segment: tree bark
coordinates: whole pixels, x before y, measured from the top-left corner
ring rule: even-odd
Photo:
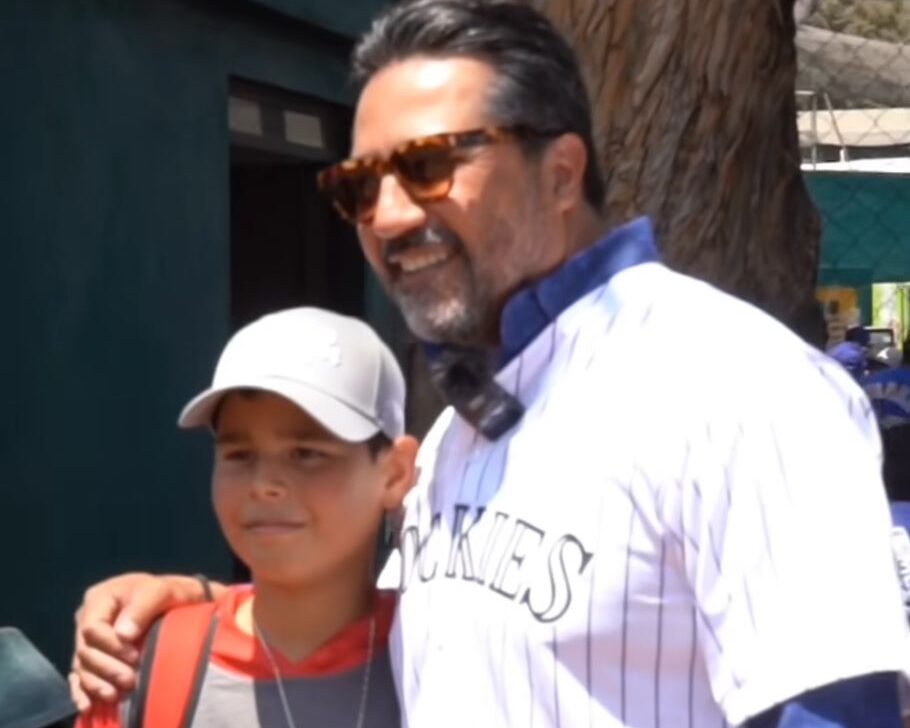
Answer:
[[[644,213],[652,216],[667,263],[752,302],[785,321],[813,303],[821,226],[802,179],[795,116],[794,84],[796,73],[794,0],[526,0],[552,17],[578,50],[589,81],[602,164],[609,185],[606,200],[608,223],[617,224]]]

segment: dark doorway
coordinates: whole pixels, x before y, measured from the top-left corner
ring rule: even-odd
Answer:
[[[361,317],[364,310],[364,264],[353,230],[341,222],[318,193],[315,180],[316,173],[322,165],[264,151],[234,146],[231,153],[231,319],[234,330],[269,312],[293,306],[314,305]]]
[[[318,170],[345,155],[351,122],[351,109],[281,89],[240,79],[231,80],[228,120],[232,141],[230,155],[231,251],[231,319],[234,330],[266,313],[291,306],[316,305],[360,317],[364,312],[364,265],[353,229],[339,219],[317,190],[316,177]]]

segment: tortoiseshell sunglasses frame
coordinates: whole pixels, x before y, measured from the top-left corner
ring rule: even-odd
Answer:
[[[432,192],[421,194],[414,188],[419,188],[420,184],[408,179],[402,174],[399,166],[394,163],[394,159],[429,146],[437,146],[451,151],[499,143],[507,140],[540,136],[556,136],[556,132],[538,131],[522,125],[490,126],[458,132],[432,134],[403,142],[384,155],[372,155],[344,160],[320,171],[317,178],[319,189],[330,198],[335,209],[343,219],[355,225],[369,222],[374,213],[378,196],[364,212],[353,214],[346,210],[333,193],[336,184],[341,179],[359,174],[365,170],[372,171],[378,183],[387,174],[394,174],[403,188],[414,201],[420,203],[434,202],[443,199],[450,193],[458,160],[454,160],[447,178],[436,183]]]

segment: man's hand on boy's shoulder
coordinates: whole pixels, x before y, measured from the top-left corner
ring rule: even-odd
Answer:
[[[206,597],[202,582],[196,577],[177,575],[155,575],[144,573],[130,573],[108,579],[93,586],[85,592],[82,604],[75,614],[76,631],[75,649],[69,681],[72,696],[81,713],[86,711],[94,700],[113,702],[134,687],[141,639],[154,620],[165,612],[175,607],[204,601]],[[226,588],[213,582],[211,587],[216,599]]]

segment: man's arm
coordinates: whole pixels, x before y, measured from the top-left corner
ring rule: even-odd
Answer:
[[[83,603],[76,613],[75,651],[69,681],[72,697],[81,713],[88,710],[93,700],[112,702],[134,687],[139,654],[138,645],[152,622],[162,614],[175,607],[208,600],[203,581],[197,577],[178,575],[155,575],[144,573],[129,573],[112,578],[94,585],[85,592]],[[223,584],[211,583],[210,587],[214,598],[218,598],[227,590]]]
[[[767,373],[774,386],[743,390],[725,400],[713,398],[704,415],[709,425],[691,428],[692,456],[685,466],[678,498],[664,501],[674,506],[666,521],[680,533],[686,571],[707,636],[701,644],[712,685],[729,722],[739,725],[767,713],[772,717],[756,726],[808,726],[826,710],[842,722],[828,721],[829,726],[875,725],[856,722],[841,694],[851,686],[867,682],[869,673],[894,673],[905,668],[907,643],[905,618],[891,554],[889,513],[882,486],[875,425],[861,392],[839,368],[820,357],[809,366],[793,358]],[[899,711],[894,705],[890,725],[899,726]],[[886,687],[896,694],[896,679]]]
[[[745,728],[902,728],[898,692],[898,676],[894,673],[875,673],[837,682],[809,691],[746,722]]]

